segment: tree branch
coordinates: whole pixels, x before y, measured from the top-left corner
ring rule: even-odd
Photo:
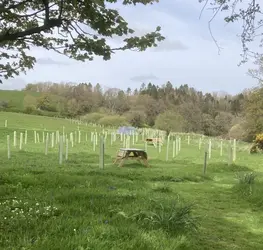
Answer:
[[[3,43],[7,41],[13,41],[17,39],[35,34],[37,34],[43,31],[56,27],[60,27],[62,25],[62,21],[64,20],[56,19],[50,19],[48,22],[41,26],[36,27],[28,29],[24,31],[12,33],[11,35],[8,30],[5,34],[0,35],[0,44]]]
[[[49,21],[49,17],[50,19],[49,14],[49,0],[42,0],[44,6],[45,12],[45,18],[44,22],[45,26]]]
[[[64,5],[64,0],[61,0],[60,5],[59,11],[59,15],[58,18],[61,19],[62,18],[62,14]]]
[[[9,7],[4,6],[7,4],[5,2],[1,4],[0,5],[0,13],[3,13],[12,9],[14,9],[20,7],[21,7],[21,5],[25,4],[31,1],[29,0],[25,0],[16,4],[13,4],[9,5]],[[9,2],[7,1],[6,1],[7,3]]]
[[[36,15],[44,11],[46,8],[43,8],[35,12],[30,14],[20,15],[9,11],[9,12],[8,14],[17,18],[26,18],[36,16],[39,18],[41,18]],[[48,7],[50,8],[56,5],[56,3],[55,3],[51,5]]]

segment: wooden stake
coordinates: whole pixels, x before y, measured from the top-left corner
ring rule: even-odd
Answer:
[[[14,147],[16,147],[17,143],[17,133],[18,132],[14,131],[14,139],[13,137],[14,141],[13,144],[14,142]]]
[[[234,139],[233,142],[233,162],[237,161],[236,160],[236,139]]]
[[[49,135],[47,132],[46,136],[45,147],[45,155],[47,155],[48,151]]]
[[[63,161],[63,136],[60,136],[59,141],[59,164],[61,165]]]
[[[67,137],[66,139],[66,146],[65,159],[67,162],[68,158],[68,151],[69,145],[68,147],[69,141]]]
[[[20,142],[19,149],[22,150],[23,138],[23,133],[20,133]]]
[[[10,137],[11,136],[7,135],[7,156],[9,160],[11,158],[10,147]]]
[[[105,147],[104,142],[104,138],[105,137],[101,136],[100,141],[100,148],[99,163],[99,167],[100,169],[104,169],[104,145]]]
[[[177,141],[173,140],[172,149],[173,154],[173,158],[175,158],[176,152],[176,142]]]
[[[228,165],[231,165],[233,162],[233,152],[231,142],[229,142],[229,146],[228,151],[229,149],[228,156]]]
[[[205,151],[204,162],[203,172],[204,176],[206,174],[207,164],[207,157],[208,153],[206,149]]]
[[[211,139],[209,140],[208,151],[208,158],[211,159],[212,143]]]
[[[170,135],[168,135],[167,142],[166,156],[166,161],[170,160],[169,159],[169,149],[170,139]]]
[[[53,137],[55,137],[54,132],[52,132],[51,139],[51,147],[54,148],[54,142],[55,138]]]
[[[79,129],[78,134],[78,143],[81,143],[81,131]]]

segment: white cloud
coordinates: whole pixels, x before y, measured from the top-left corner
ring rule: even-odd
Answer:
[[[53,59],[48,57],[44,57],[42,58],[38,58],[36,59],[36,63],[42,65],[68,65],[71,63],[64,61],[55,60]]]
[[[150,75],[141,75],[135,76],[130,78],[130,80],[137,82],[141,82],[140,83],[142,82],[155,80],[159,80],[159,78],[152,74],[148,74]]]
[[[180,50],[186,50],[189,48],[180,41],[178,40],[169,40],[168,38],[166,39],[160,43],[158,47],[154,48],[154,51],[159,52],[166,52],[164,51],[168,52]]]
[[[223,19],[218,17],[214,22],[212,27],[214,35],[223,48],[219,57],[217,48],[211,37],[207,24],[211,13],[204,12],[202,19],[199,21],[199,16],[202,6],[192,0],[163,0],[158,4],[146,7],[139,6],[135,7],[128,7],[118,6],[119,10],[129,22],[131,27],[141,34],[152,31],[159,25],[162,27],[162,32],[167,39],[162,43],[158,49],[150,49],[142,53],[126,51],[116,53],[110,61],[104,61],[100,58],[95,58],[94,61],[82,63],[74,61],[50,51],[34,49],[32,53],[38,58],[42,58],[42,64],[36,64],[34,70],[29,71],[25,77],[21,76],[25,82],[44,81],[67,82],[90,82],[95,84],[98,82],[105,86],[122,88],[127,89],[127,87],[135,88],[139,86],[142,81],[150,81],[155,84],[162,84],[169,80],[176,86],[183,84],[187,84],[201,90],[208,91],[219,91],[223,90],[231,93],[235,93],[258,83],[255,80],[246,76],[247,69],[253,66],[251,62],[238,68],[237,65],[240,61],[241,45],[236,37],[236,35],[240,30],[238,25],[230,25],[226,27]],[[115,46],[119,46],[122,40],[114,38],[109,42]],[[53,63],[48,63],[49,59],[53,60]]]

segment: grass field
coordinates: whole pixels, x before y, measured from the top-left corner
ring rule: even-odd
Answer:
[[[250,155],[240,147],[244,144],[238,144],[236,163],[228,167],[228,152],[226,146],[221,157],[216,141],[213,142],[212,158],[208,161],[207,174],[203,177],[203,167],[204,149],[199,150],[197,141],[191,139],[190,146],[182,136],[181,152],[172,160],[172,146],[169,152],[169,160],[166,162],[166,145],[163,146],[161,154],[152,146],[147,147],[151,169],[132,162],[120,168],[112,164],[117,149],[123,146],[119,139],[112,146],[107,138],[105,153],[105,169],[99,169],[99,145],[94,153],[89,134],[96,128],[83,125],[79,125],[82,135],[81,142],[69,147],[69,159],[59,166],[58,145],[49,149],[45,156],[45,145],[42,141],[42,132],[54,132],[65,127],[65,133],[75,132],[78,128],[77,124],[73,124],[66,120],[2,112],[0,116],[0,249],[38,249],[79,250],[83,249],[114,250],[130,249],[143,250],[165,249],[169,250],[180,249],[199,250],[225,249],[263,249],[263,184],[263,166],[262,155]],[[13,146],[13,130],[18,134],[28,132],[28,141],[21,151]],[[7,159],[7,134],[11,139],[11,158]],[[253,177],[244,179],[244,174],[252,172],[257,175],[254,184]],[[40,143],[34,143],[34,130],[40,133]],[[139,141],[132,147],[145,148],[140,136]],[[4,128],[5,120],[8,120],[8,126]],[[88,142],[84,137],[88,132]]]
[[[11,108],[22,111],[24,108],[24,98],[26,95],[30,95],[35,97],[39,97],[41,94],[41,93],[29,91],[11,90],[0,90],[0,101],[7,101],[9,104],[10,108]]]

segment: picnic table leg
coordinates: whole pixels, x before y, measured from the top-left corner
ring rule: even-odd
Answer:
[[[147,160],[145,159],[143,159],[144,164],[146,167],[150,167],[150,165],[149,165]]]
[[[113,164],[115,164],[119,162],[120,160],[121,162],[121,159],[117,157],[116,159],[115,159]]]
[[[123,167],[124,163],[126,159],[124,157],[120,162],[118,166],[119,167]]]

